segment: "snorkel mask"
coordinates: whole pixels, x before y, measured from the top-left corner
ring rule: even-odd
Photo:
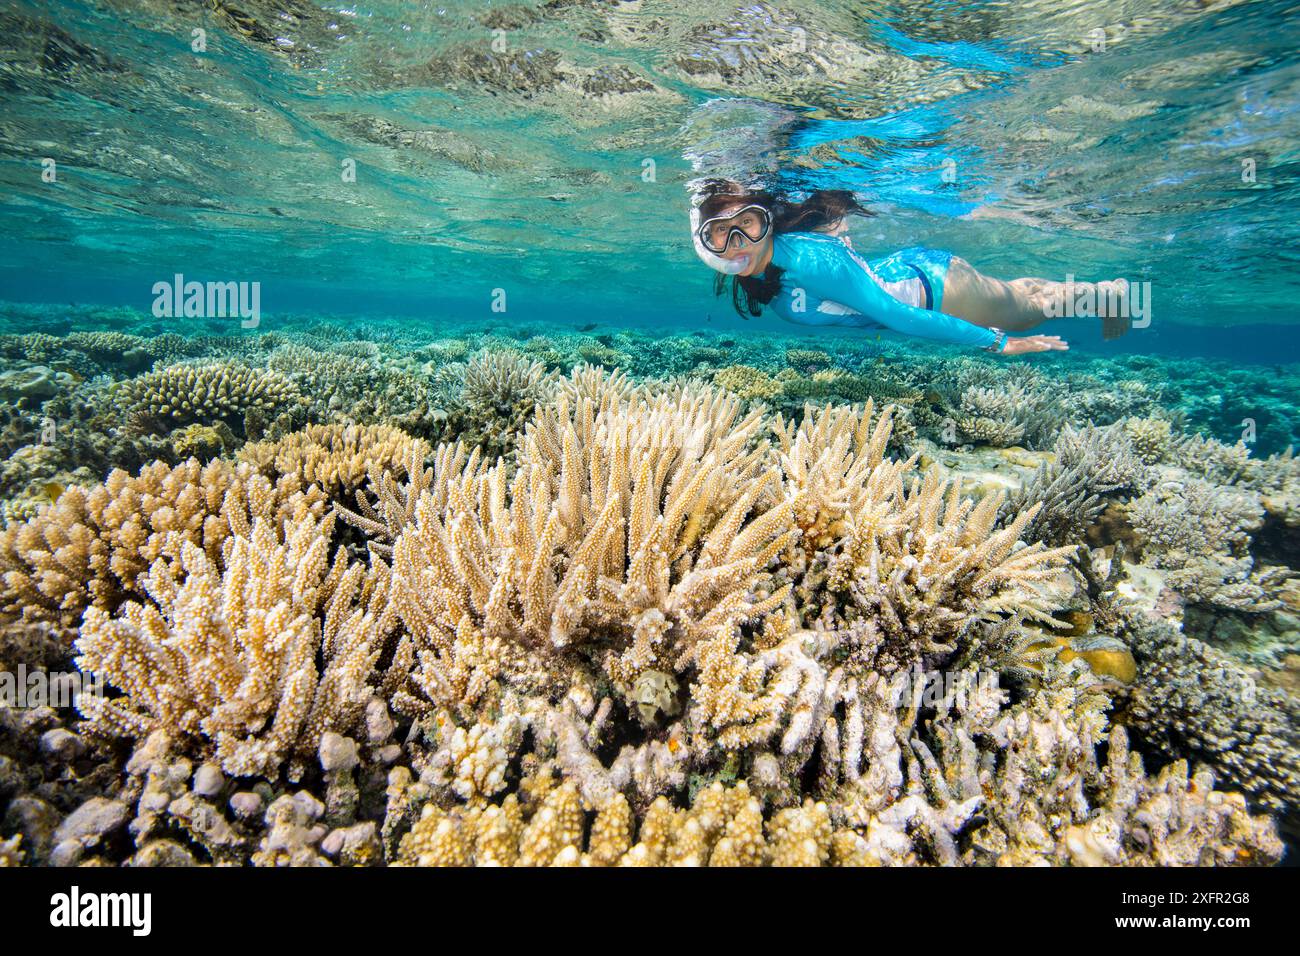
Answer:
[[[690,212],[693,244],[698,257],[713,269],[725,274],[734,275],[744,271],[750,263],[751,256],[747,255],[737,259],[728,259],[718,254],[726,251],[734,238],[740,243],[739,248],[744,249],[762,241],[771,231],[771,215],[765,207],[752,203],[727,216],[718,216],[702,221],[699,207],[693,204]],[[733,220],[750,211],[759,213],[760,227],[758,235],[748,234],[737,225],[732,226],[721,240],[721,246],[713,237],[714,228],[718,223]]]

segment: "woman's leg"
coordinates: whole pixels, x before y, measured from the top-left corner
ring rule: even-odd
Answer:
[[[1077,295],[1088,287],[1089,283],[1075,282],[1071,285],[1044,279],[1027,277],[1006,281],[982,274],[963,259],[953,256],[946,275],[941,311],[983,327],[996,327],[1012,332],[1025,331],[1066,312],[1063,307],[1066,295]],[[1094,284],[1098,312],[1104,318],[1104,336],[1112,339],[1128,330],[1128,318],[1120,313],[1128,310],[1106,308],[1111,295],[1116,303],[1127,294],[1127,281],[1122,279]]]

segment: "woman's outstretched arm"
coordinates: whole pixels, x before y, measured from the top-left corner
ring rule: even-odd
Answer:
[[[961,345],[986,348],[998,341],[998,333],[943,313],[911,306],[892,297],[873,280],[862,260],[842,242],[835,240],[804,239],[793,241],[792,248],[796,261],[789,265],[790,278],[797,276],[792,293],[802,286],[810,293],[822,299],[842,303],[883,326],[901,333]]]

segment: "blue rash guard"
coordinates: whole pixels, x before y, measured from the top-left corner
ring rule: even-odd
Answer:
[[[998,333],[939,311],[949,255],[919,248],[906,250],[869,264],[839,239],[820,233],[792,232],[775,236],[770,264],[783,269],[782,289],[770,304],[782,318],[801,325],[841,325],[887,329],[906,334],[962,345],[986,348],[997,341]],[[933,308],[918,307],[917,292],[923,289],[931,294]]]

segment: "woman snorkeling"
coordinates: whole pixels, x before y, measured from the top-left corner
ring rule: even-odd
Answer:
[[[1126,280],[1072,286],[1035,277],[1003,281],[980,273],[965,260],[946,252],[915,246],[869,262],[854,251],[843,220],[850,214],[873,216],[847,190],[816,191],[801,203],[791,203],[769,192],[751,191],[728,179],[705,182],[700,201],[691,209],[693,241],[698,256],[718,272],[714,291],[722,295],[728,275],[733,276],[732,301],[742,317],[761,315],[761,306],[769,304],[780,317],[799,324],[875,327],[1009,355],[1068,350],[1068,343],[1056,335],[1008,335],[1031,329],[1050,318],[1052,299],[1084,290],[1096,295],[1097,303],[1117,302],[1128,293]],[[1128,330],[1127,310],[1112,309],[1103,326],[1104,338],[1115,338]]]

